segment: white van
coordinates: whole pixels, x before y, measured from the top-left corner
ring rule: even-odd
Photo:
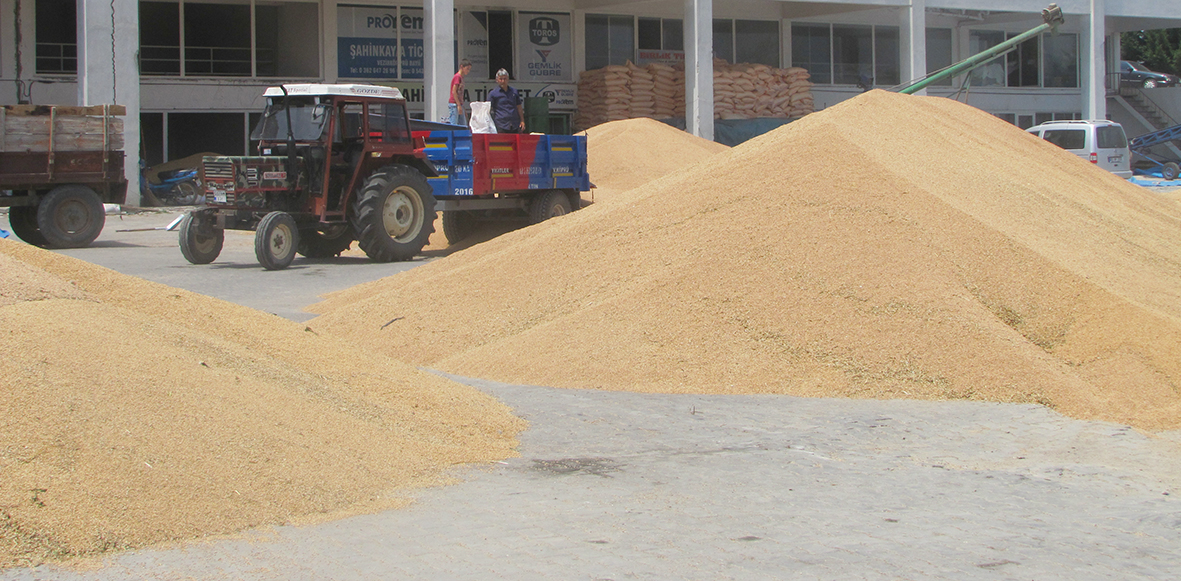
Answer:
[[[1126,179],[1132,177],[1131,164],[1131,154],[1126,134],[1120,124],[1107,120],[1061,120],[1048,122],[1030,128],[1026,131],[1031,133],[1113,173],[1119,177]]]

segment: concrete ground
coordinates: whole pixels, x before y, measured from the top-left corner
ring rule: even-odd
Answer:
[[[1064,579],[1177,579],[1181,560],[1181,433],[1143,434],[1120,425],[1072,420],[1040,406],[979,403],[810,399],[775,396],[691,396],[567,390],[452,377],[500,398],[531,424],[522,437],[519,459],[455,470],[458,484],[414,492],[410,507],[315,525],[248,531],[234,537],[114,554],[98,562],[0,571],[0,580],[258,579]],[[298,310],[322,293],[392,274],[415,264],[374,265],[362,260],[298,261],[287,271],[265,272],[254,262],[251,244],[227,241],[223,265],[193,266],[183,260],[170,231],[117,232],[120,223],[135,227],[168,224],[173,214],[114,217],[95,247],[62,252],[128,273],[304,320],[310,316]]]

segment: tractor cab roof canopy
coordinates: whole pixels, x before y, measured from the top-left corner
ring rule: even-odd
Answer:
[[[283,88],[287,89],[287,94],[291,96],[331,96],[372,97],[394,99],[400,100],[404,99],[399,89],[394,87],[354,84],[287,84],[282,87],[270,87],[264,92],[264,97],[284,97]]]

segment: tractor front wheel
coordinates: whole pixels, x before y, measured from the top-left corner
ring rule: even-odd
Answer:
[[[359,247],[375,262],[385,262],[410,260],[422,250],[434,230],[435,202],[430,185],[422,174],[413,168],[402,165],[392,165],[376,170],[366,181],[355,202],[353,216],[353,228],[356,233]]]
[[[267,270],[279,270],[288,267],[293,260],[300,243],[298,227],[293,217],[289,213],[276,211],[264,216],[257,226],[255,238],[255,249],[256,257],[261,265]]]
[[[187,212],[181,222],[179,228],[179,245],[183,256],[192,264],[207,264],[213,262],[219,255],[224,245],[224,230],[214,227],[212,217],[208,212]]]

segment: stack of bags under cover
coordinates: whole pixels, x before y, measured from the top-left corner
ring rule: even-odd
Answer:
[[[685,74],[683,66],[652,63],[642,67],[629,61],[624,65],[613,65],[582,73],[578,82],[578,111],[574,119],[575,130],[582,130],[601,123],[629,118],[647,117],[662,119],[685,117]],[[814,105],[808,71],[798,67],[780,69],[760,64],[744,64],[731,65],[720,59],[715,59],[714,74],[715,119],[737,119],[767,117],[789,118],[802,116],[812,112]]]

